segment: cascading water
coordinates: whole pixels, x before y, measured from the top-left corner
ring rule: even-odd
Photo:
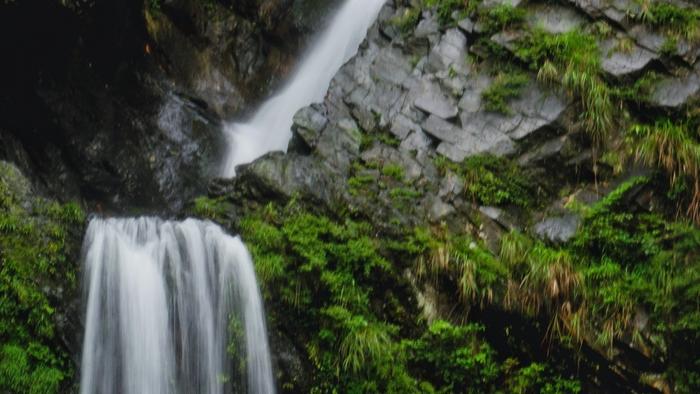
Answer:
[[[294,114],[304,106],[322,100],[333,77],[344,63],[356,53],[367,32],[386,0],[347,0],[319,40],[299,66],[292,78],[283,90],[263,104],[249,122],[227,124],[224,131],[229,145],[221,173],[223,177],[234,177],[236,165],[250,162],[270,151],[285,151],[291,137],[291,128]]]
[[[156,218],[133,219],[92,219],[86,235],[84,252],[87,298],[86,329],[82,361],[81,393],[117,394],[203,393],[210,394],[230,392],[233,387],[242,387],[251,393],[274,393],[274,388],[263,307],[250,256],[240,239],[227,235],[216,225],[191,219],[181,222],[162,221]],[[248,378],[238,386],[226,375],[233,369],[227,362],[227,348],[244,355]],[[244,338],[241,342],[228,343],[229,331],[241,331]],[[240,325],[238,330],[229,327]]]
[[[82,394],[138,394],[193,393],[212,394],[242,392],[267,394],[275,392],[263,308],[250,255],[238,237],[227,236],[216,224],[191,219],[175,222],[146,217],[135,219],[92,219],[84,243],[84,263],[87,306],[80,389]],[[229,142],[229,151],[222,172],[227,178],[235,175],[235,165],[249,162],[269,151],[285,150],[291,135],[290,129],[294,113],[305,105],[321,100],[334,74],[356,51],[385,0],[347,0],[330,25],[302,63],[285,89],[263,105],[248,124],[229,124],[225,129]]]

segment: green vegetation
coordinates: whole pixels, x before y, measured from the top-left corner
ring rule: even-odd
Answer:
[[[491,8],[479,11],[479,19],[484,25],[486,31],[494,33],[507,29],[519,26],[525,19],[526,13],[524,9],[516,7],[510,4],[501,4]]]
[[[683,122],[679,123],[666,119],[659,119],[652,125],[637,124],[631,127],[630,136],[636,145],[636,157],[646,165],[658,167],[666,171],[672,189],[689,184],[690,194],[687,211],[688,216],[696,222],[700,222],[700,143],[697,132],[693,131],[691,124]]]
[[[482,205],[491,205],[496,206],[511,205],[523,208],[532,207],[535,203],[539,190],[535,181],[521,168],[514,162],[506,158],[489,155],[478,155],[467,158],[460,164],[453,163],[443,156],[437,156],[435,164],[443,173],[448,169],[459,175],[465,180],[467,193],[470,198]]]
[[[680,38],[687,39],[693,41],[700,39],[700,11],[696,7],[682,8],[666,1],[656,0],[638,0],[640,3],[640,11],[634,16],[637,20]]]
[[[615,109],[611,90],[601,76],[600,60],[598,56],[598,47],[594,36],[575,30],[562,34],[551,34],[540,30],[536,30],[528,35],[519,44],[515,52],[517,56],[528,64],[530,68],[537,71],[539,80],[545,82],[560,82],[564,88],[572,94],[580,98],[581,111],[581,118],[587,131],[596,142],[602,142],[614,126],[614,118],[613,114]]]
[[[466,237],[449,242],[436,238],[430,230],[416,229],[398,238],[378,236],[370,224],[349,219],[336,220],[306,211],[299,203],[293,201],[285,207],[270,205],[249,214],[241,221],[241,232],[254,257],[269,310],[284,310],[284,316],[272,315],[273,324],[283,324],[294,333],[304,333],[305,350],[314,367],[313,392],[337,391],[342,392],[412,393],[453,392],[486,393],[502,387],[520,387],[519,392],[537,392],[542,387],[552,387],[553,393],[578,393],[578,382],[562,378],[552,367],[525,363],[525,368],[515,368],[521,362],[514,358],[503,363],[495,351],[482,337],[483,327],[472,324],[461,326],[439,321],[416,331],[416,312],[410,302],[409,290],[403,283],[400,272],[415,261],[422,261],[424,272],[438,274],[440,267],[451,269],[454,261],[456,271],[475,274],[473,289],[478,292],[468,297],[491,298],[482,288],[496,287],[505,273],[491,256],[494,272],[485,271],[484,259],[489,253]],[[436,249],[450,244],[447,263]],[[371,300],[384,300],[379,305]]]
[[[502,73],[497,74],[492,84],[487,89],[482,92],[481,96],[485,106],[488,111],[499,112],[507,115],[511,113],[507,102],[512,99],[519,97],[523,89],[530,80],[529,75],[522,73]]]
[[[455,12],[459,12],[463,14],[467,14],[467,6],[477,2],[473,1],[463,0],[424,0],[424,6],[435,9],[436,10],[439,22],[443,25],[449,25],[453,23],[452,14]]]
[[[192,214],[215,221],[222,221],[227,216],[227,212],[230,208],[223,198],[217,198],[213,199],[208,197],[199,197],[194,200],[194,204],[192,208]]]
[[[421,13],[419,8],[407,8],[404,13],[404,14],[390,21],[396,25],[403,34],[407,34],[411,32],[413,28],[415,28],[420,18]]]
[[[383,166],[382,171],[382,175],[392,178],[397,181],[402,182],[404,181],[405,173],[403,167],[398,164],[392,163],[388,163]]]
[[[85,216],[76,204],[63,205],[31,197],[22,177],[15,168],[0,162],[0,384],[0,391],[30,393],[59,393],[65,381],[73,376],[72,363],[58,336],[56,324],[57,297],[52,294],[52,288],[59,287],[66,293],[75,292],[77,287],[76,273],[78,264],[70,258],[76,258],[78,242],[70,237],[81,236]]]

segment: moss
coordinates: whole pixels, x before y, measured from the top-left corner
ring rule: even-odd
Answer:
[[[420,18],[421,14],[420,8],[408,7],[410,8],[406,8],[403,14],[392,19],[391,21],[403,34],[407,34],[411,32],[416,26]]]
[[[481,97],[484,102],[485,108],[489,111],[498,112],[507,115],[511,113],[508,104],[509,100],[519,97],[523,89],[531,79],[524,73],[514,72],[516,73],[499,73],[495,78],[493,82],[487,89],[482,92]]]
[[[224,198],[197,197],[193,203],[192,212],[194,215],[215,221],[222,221],[227,215],[231,205],[227,203]]]
[[[468,194],[482,205],[493,205],[497,206],[510,205],[526,208],[534,205],[537,192],[535,182],[516,164],[510,160],[489,155],[468,157],[462,164],[461,171],[467,183],[466,187]]]
[[[692,41],[697,41],[700,37],[700,11],[695,7],[683,8],[665,1],[653,0],[643,0],[641,4],[640,11],[634,16],[637,20],[680,38],[688,39]]]
[[[392,178],[397,181],[403,182],[405,177],[405,173],[403,167],[398,164],[392,163],[388,163],[383,166],[382,171],[382,175]]]
[[[75,204],[59,204],[34,197],[28,193],[28,185],[18,172],[2,162],[3,171],[0,175],[0,344],[0,391],[35,393],[56,393],[60,391],[68,378],[74,376],[69,355],[58,337],[55,316],[60,301],[52,297],[50,289],[59,285],[67,295],[76,291],[77,285],[76,273],[78,264],[70,258],[77,255],[75,242],[76,232],[81,233],[85,217],[81,209]]]
[[[493,33],[516,27],[522,24],[525,20],[526,12],[524,9],[516,7],[510,4],[500,4],[494,7],[480,10],[479,15],[479,20],[484,26],[486,32]]]

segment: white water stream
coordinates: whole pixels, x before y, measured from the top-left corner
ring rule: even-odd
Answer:
[[[291,128],[294,114],[300,109],[312,103],[322,101],[332,79],[342,65],[355,54],[386,0],[347,0],[307,55],[301,62],[293,76],[281,92],[264,103],[247,123],[233,123],[226,125],[224,130],[228,144],[228,149],[220,176],[227,178],[235,176],[235,169],[238,165],[250,162],[270,151],[286,151],[291,135]]]
[[[231,369],[226,357],[227,345],[238,347],[246,357],[247,377],[238,387],[245,385],[249,393],[274,393],[274,386],[265,323],[264,311],[250,255],[239,238],[230,237],[214,224],[190,219],[183,222],[174,222],[145,217],[136,219],[92,219],[84,243],[85,284],[88,295],[85,335],[82,362],[81,393],[123,394],[199,393],[214,394],[227,392],[227,374]],[[232,317],[242,327],[244,340],[239,343],[229,343],[229,325]]]
[[[80,394],[221,394],[241,391],[258,394],[273,394],[275,390],[265,323],[265,314],[250,255],[239,238],[229,236],[213,223],[188,219],[182,222],[164,221],[158,218],[145,217],[133,219],[92,219],[84,243],[85,294],[87,303],[81,372]],[[347,0],[326,30],[301,63],[286,87],[263,105],[247,124],[229,124],[225,129],[229,142],[229,151],[222,172],[225,177],[235,176],[235,165],[249,162],[269,151],[285,150],[291,135],[292,117],[300,108],[322,99],[334,74],[355,53],[385,0]]]

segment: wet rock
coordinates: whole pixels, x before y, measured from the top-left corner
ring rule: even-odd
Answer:
[[[426,38],[435,36],[440,34],[440,25],[438,21],[436,16],[431,14],[427,17],[423,18],[418,24],[413,34],[416,38]]]
[[[474,22],[469,18],[465,18],[458,21],[458,27],[468,34],[470,34],[474,32]]]
[[[437,222],[444,219],[455,212],[455,208],[451,205],[446,203],[438,197],[435,197],[431,200],[429,214],[430,221]]]
[[[535,148],[530,149],[519,158],[518,159],[518,163],[522,166],[532,165],[538,163],[542,163],[547,160],[555,157],[559,155],[565,147],[568,141],[568,136],[561,136],[550,140]]]
[[[410,133],[406,139],[401,142],[400,147],[402,150],[409,151],[425,151],[430,148],[431,144],[430,138],[421,130],[417,130]]]
[[[451,199],[450,198],[459,196],[464,190],[464,180],[460,176],[449,170],[442,180],[440,184],[439,188],[438,197]]]
[[[433,47],[428,57],[427,70],[431,72],[447,71],[451,70],[456,73],[466,73],[468,70],[466,59],[466,50],[467,40],[463,33],[458,28],[453,28],[446,31],[440,40],[439,44]]]
[[[309,147],[314,147],[316,144],[323,130],[328,123],[328,119],[324,116],[319,107],[315,105],[311,105],[311,106],[303,108],[294,115],[292,129],[296,133],[298,134]]]
[[[545,31],[555,34],[560,33],[566,33],[579,27],[586,22],[586,18],[574,9],[570,7],[558,4],[535,4],[528,7],[529,13],[527,19],[528,25],[532,28],[541,28]]]
[[[645,68],[651,61],[658,58],[656,54],[639,46],[628,38],[612,39],[603,41],[600,45],[601,55],[601,65],[604,71],[616,77],[620,77],[632,73],[638,72]],[[625,45],[630,46],[625,49]]]
[[[415,107],[443,119],[448,119],[456,117],[458,113],[458,110],[456,105],[450,97],[445,95],[437,85],[430,81],[423,80],[422,86],[422,90],[415,99],[414,103]]]
[[[520,140],[545,127],[554,127],[559,121],[568,105],[567,101],[560,95],[554,92],[542,90],[538,84],[532,83],[523,89],[520,97],[509,103],[511,111],[522,116],[522,119],[513,130],[508,131],[508,135],[515,140]]]
[[[402,114],[398,114],[392,121],[390,132],[402,141],[406,139],[411,132],[420,132],[421,130],[420,126],[412,121],[413,120]]]
[[[341,170],[349,167],[352,160],[359,155],[362,138],[362,134],[356,123],[351,119],[346,118],[341,120],[336,124],[329,124],[325,129],[318,141],[316,147],[318,154],[327,159],[338,169]]]
[[[516,221],[512,216],[502,209],[494,207],[487,206],[483,206],[479,208],[480,212],[489,218],[493,220],[505,228],[509,230],[519,230],[519,227]]]
[[[700,97],[700,72],[692,72],[683,77],[669,77],[663,80],[656,85],[651,95],[650,102],[658,106],[669,108],[678,108],[687,104],[692,100]]]
[[[308,199],[331,206],[339,201],[342,197],[343,192],[341,187],[345,185],[338,182],[342,177],[328,166],[323,165],[311,156],[303,156],[275,152],[266,155],[250,164],[239,167],[235,186],[233,189],[235,194],[243,194],[248,198],[289,199],[296,195],[303,196]]]
[[[580,218],[576,215],[571,214],[558,217],[548,218],[536,224],[533,229],[536,235],[542,239],[555,243],[565,243],[574,237],[580,224]]]

